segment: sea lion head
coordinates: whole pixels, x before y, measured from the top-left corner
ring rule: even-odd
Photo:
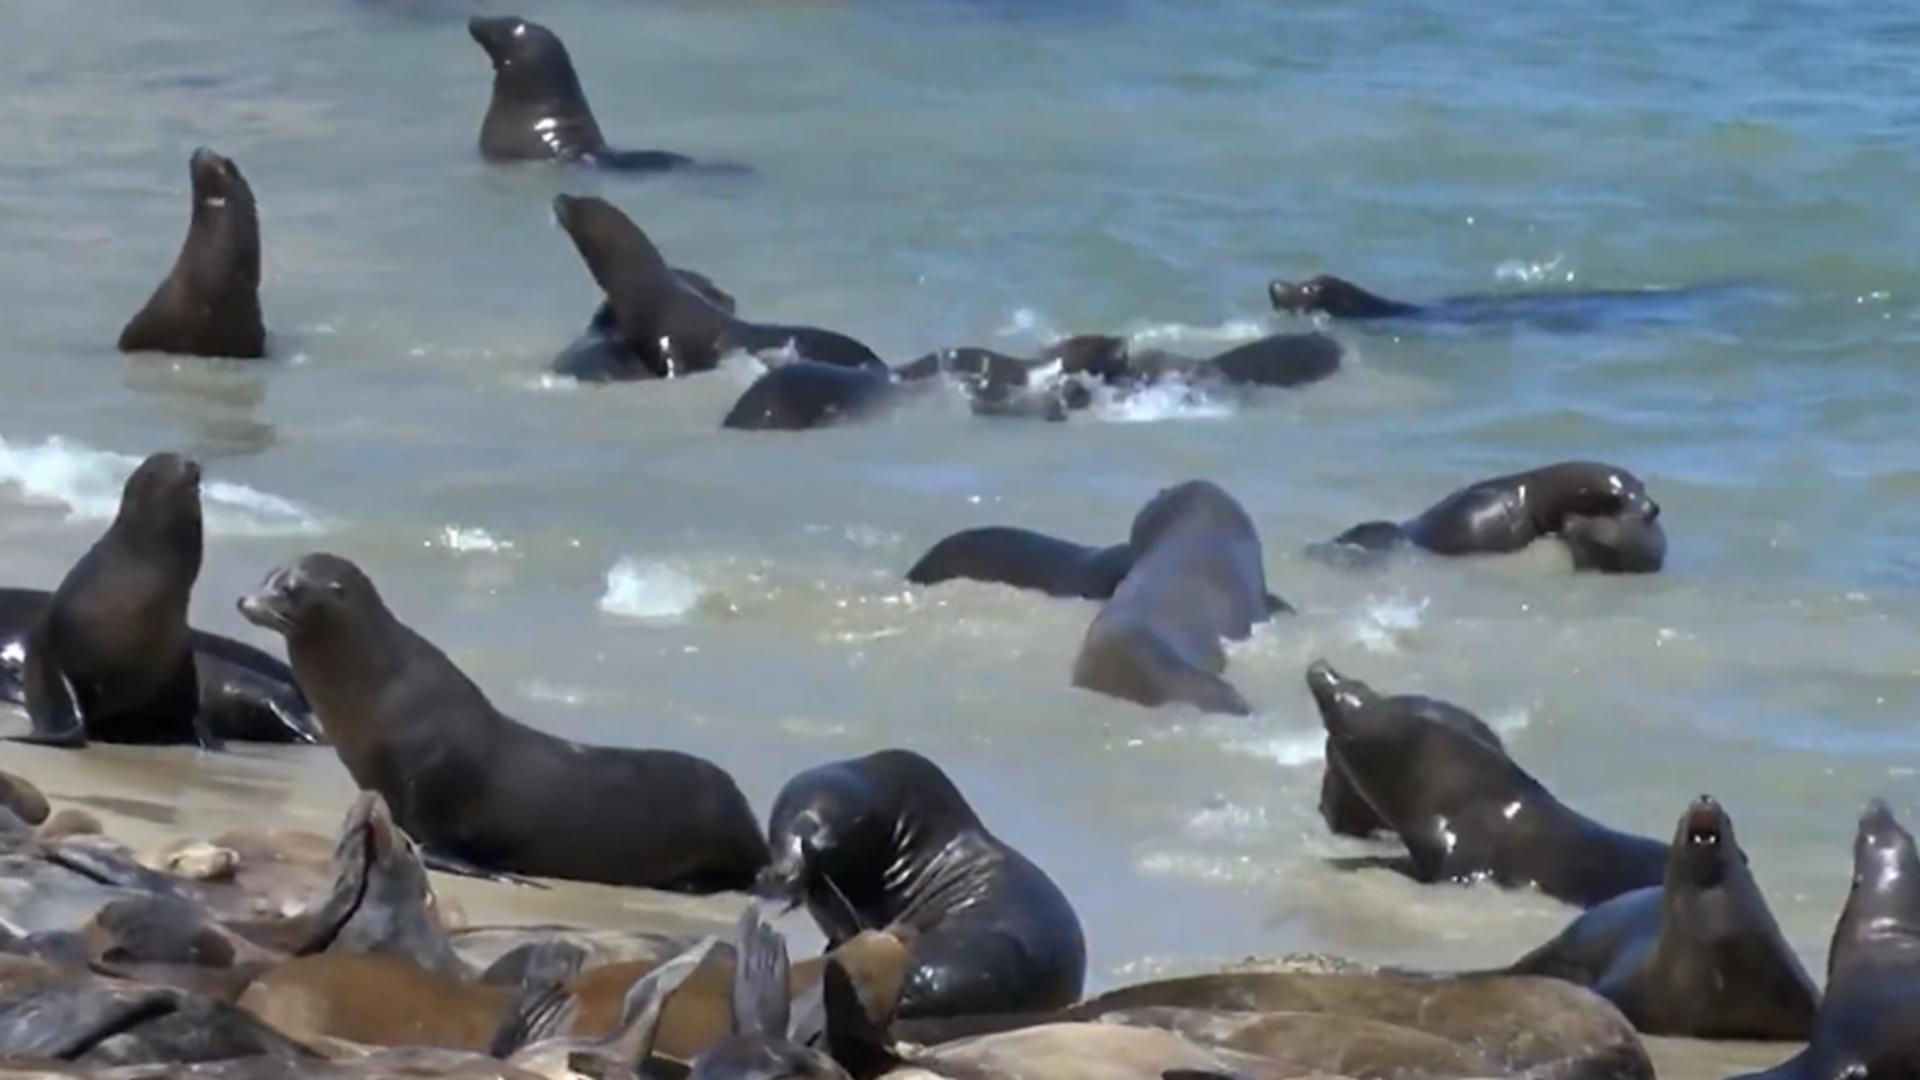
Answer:
[[[808,898],[818,918],[824,910],[832,914],[843,939],[869,927],[848,896],[864,898],[884,893],[910,866],[935,851],[959,831],[979,827],[979,820],[951,780],[934,763],[913,751],[895,749],[817,767],[792,778],[779,794],[768,821],[772,862],[759,876],[755,891],[762,896],[787,900],[791,905]]]
[[[495,71],[494,92],[497,97],[523,104],[555,103],[581,97],[580,87],[569,54],[558,36],[544,26],[516,16],[487,17],[477,16],[469,19],[468,28],[471,36],[487,54]]]
[[[1669,854],[1666,871],[1666,888],[1669,899],[1686,890],[1705,890],[1719,887],[1736,866],[1746,866],[1747,858],[1737,841],[1730,817],[1711,795],[1702,795],[1691,803],[1679,819]]]
[[[189,168],[194,202],[193,213],[195,221],[239,215],[254,208],[255,198],[248,182],[232,160],[206,147],[200,147],[190,155]]]
[[[187,553],[197,570],[202,546],[201,469],[194,460],[179,454],[164,452],[151,455],[130,475],[123,488],[122,500],[112,529],[116,534],[163,541]]]
[[[1447,824],[1484,799],[1502,799],[1508,820],[1522,812],[1538,787],[1508,759],[1496,736],[1465,711],[1432,699],[1411,697],[1384,698],[1363,682],[1340,674],[1322,659],[1310,665],[1306,678],[1327,731],[1329,764],[1341,769],[1356,791],[1402,837],[1417,863],[1445,855],[1452,848]]]
[[[1850,892],[1834,934],[1829,961],[1829,986],[1835,984],[1844,969],[1857,963],[1872,963],[1879,956],[1896,953],[1920,961],[1920,853],[1911,834],[1901,826],[1884,800],[1874,799],[1859,818],[1854,848],[1854,870]]]
[[[1196,519],[1211,527],[1226,527],[1253,533],[1253,527],[1244,510],[1224,489],[1207,480],[1190,480],[1161,490],[1137,513],[1131,526],[1129,542],[1136,556],[1145,551],[1177,524]]]
[[[1356,284],[1336,276],[1323,274],[1298,282],[1275,280],[1269,284],[1269,300],[1276,311],[1292,314],[1323,312],[1336,317],[1349,317],[1367,314],[1381,303],[1380,299]]]
[[[313,552],[291,564],[271,571],[258,589],[239,598],[238,611],[251,623],[279,633],[291,641],[357,625],[374,612],[385,612],[384,604],[370,579],[352,562],[336,555]]]
[[[1559,537],[1570,551],[1576,569],[1593,570],[1605,573],[1653,573],[1662,569],[1667,549],[1667,539],[1663,528],[1657,520],[1658,507],[1654,504],[1651,516],[1569,514],[1562,519]]]

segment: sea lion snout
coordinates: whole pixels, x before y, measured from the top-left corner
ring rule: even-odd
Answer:
[[[1325,659],[1313,661],[1306,673],[1307,685],[1313,695],[1329,734],[1339,735],[1346,730],[1349,715],[1363,706],[1364,698],[1356,688],[1359,683],[1340,675]]]
[[[287,567],[279,567],[271,570],[257,589],[238,598],[236,606],[240,614],[250,623],[285,634],[291,631],[294,625],[291,609],[293,597],[293,571]]]

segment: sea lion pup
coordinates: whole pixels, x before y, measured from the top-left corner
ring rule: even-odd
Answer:
[[[1403,523],[1376,521],[1354,526],[1329,543],[1308,549],[1314,554],[1339,559],[1362,558],[1409,543],[1435,554],[1450,556],[1517,552],[1545,536],[1564,540],[1577,568],[1619,573],[1656,573],[1663,564],[1667,546],[1658,504],[1649,497],[1642,481],[1623,468],[1596,462],[1571,461],[1478,482],[1451,494],[1416,517]]]
[[[1835,928],[1829,956],[1827,985],[1808,1047],[1784,1064],[1740,1080],[1874,1080],[1920,1076],[1920,949],[1920,858],[1913,838],[1898,822],[1887,805],[1876,798],[1860,817],[1854,848],[1853,881],[1846,904]]]
[[[265,334],[258,297],[260,278],[260,238],[255,198],[247,181],[231,160],[202,146],[189,158],[193,205],[189,230],[175,265],[144,306],[123,329],[117,343],[121,352],[153,351],[214,357],[253,359],[265,356]]]
[[[647,235],[623,212],[599,197],[559,195],[553,202],[555,218],[567,233],[611,306],[621,334],[636,350],[642,362],[659,377],[674,377],[710,370],[729,352],[790,354],[794,358],[847,367],[871,368],[885,375],[887,366],[869,347],[845,335],[812,327],[752,323],[724,310],[673,271]]]
[[[673,751],[586,746],[532,729],[504,715],[442,652],[391,614],[369,578],[349,561],[329,554],[312,554],[270,574],[258,590],[238,601],[243,617],[285,636],[294,671],[343,763],[360,787],[383,794],[401,828],[422,845],[429,866],[490,877],[495,871],[695,892],[746,888],[767,861],[766,847],[746,800],[727,772],[701,758]]]
[[[832,949],[870,927],[902,926],[913,933],[912,968],[898,1008],[901,1017],[1043,1011],[1063,1006],[1079,996],[1085,978],[1085,941],[1079,921],[1062,891],[1034,863],[990,833],[953,783],[933,762],[912,751],[897,748],[817,767],[790,779],[775,802],[768,826],[775,862],[761,875],[760,894],[806,905]]]
[[[32,731],[20,740],[63,747],[82,747],[89,738],[112,742],[217,744],[200,713],[196,670],[186,618],[189,597],[201,566],[203,547],[199,465],[177,454],[161,453],[148,457],[126,481],[118,513],[106,532],[64,577],[46,611],[27,636],[22,683]]]
[[[469,34],[487,54],[495,71],[491,96],[479,137],[480,154],[489,161],[557,160],[631,171],[660,171],[697,166],[692,158],[660,150],[626,151],[610,149],[597,125],[565,46],[549,28],[516,16],[475,17],[468,21]],[[745,171],[741,166],[708,167],[732,172]]]
[[[200,714],[205,725],[218,740],[313,744],[323,741],[311,711],[285,663],[244,642],[189,628],[189,638],[197,677]],[[28,588],[0,588],[0,701],[25,705],[24,666],[27,638],[53,601],[52,591]]]
[[[1403,698],[1383,698],[1361,681],[1343,676],[1322,659],[1309,666],[1306,678],[1329,736],[1329,756],[1409,850],[1411,875],[1422,882],[1491,880],[1507,888],[1531,886],[1568,903],[1590,908],[1629,891],[1659,887],[1666,875],[1668,845],[1608,829],[1565,806],[1493,744],[1453,724],[1438,722]]]
[[[1221,677],[1227,661],[1221,640],[1244,640],[1269,614],[1259,535],[1242,506],[1222,489],[1207,481],[1189,481],[1161,491],[1135,517],[1129,541],[1134,563],[1089,627],[1073,669],[1073,685],[1151,707],[1179,701],[1213,712],[1245,714],[1251,710],[1238,691]]]
[[[1711,796],[1701,796],[1681,816],[1670,851],[1663,887],[1626,893],[1580,916],[1559,935],[1514,964],[1510,973],[1556,977],[1590,987],[1615,1004],[1642,1033],[1711,1039],[1802,1040],[1808,1038],[1818,1006],[1818,993],[1783,936],[1752,875],[1729,816]]]

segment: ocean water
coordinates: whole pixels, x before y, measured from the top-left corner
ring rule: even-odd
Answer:
[[[0,578],[49,587],[101,530],[130,462],[157,448],[189,450],[207,465],[211,543],[193,609],[200,626],[274,645],[238,619],[232,601],[276,563],[321,548],[360,560],[401,616],[448,650],[509,713],[571,738],[699,751],[730,768],[760,810],[798,769],[892,744],[917,747],[945,765],[989,823],[1061,882],[1087,924],[1095,984],[1304,948],[1426,968],[1499,965],[1552,934],[1572,912],[1545,899],[1334,872],[1326,859],[1368,849],[1327,837],[1315,814],[1321,737],[1301,672],[1317,656],[1384,689],[1444,695],[1501,727],[1516,758],[1573,806],[1608,823],[1664,837],[1695,794],[1723,800],[1788,935],[1816,971],[1846,888],[1854,816],[1876,794],[1920,825],[1920,454],[1913,372],[1920,345],[1920,110],[1911,82],[1920,18],[1896,5],[1548,5],[1227,0],[525,3],[566,40],[609,140],[754,165],[751,178],[639,178],[481,163],[473,149],[491,74],[463,19],[497,4],[387,0],[255,3],[14,4],[1,133]],[[1682,303],[1630,305],[1592,321],[1335,328],[1351,358],[1331,381],[1241,401],[1167,392],[1052,424],[980,420],[947,395],[862,426],[785,436],[719,430],[753,363],[670,384],[580,387],[541,376],[599,296],[547,207],[556,192],[599,193],[628,210],[675,262],[713,275],[753,318],[838,328],[898,361],[951,344],[1027,350],[1057,334],[1110,330],[1197,352],[1294,324],[1267,311],[1265,281],[1331,270],[1398,297],[1709,285]],[[978,586],[907,588],[902,571],[947,532],[997,522],[1111,543],[1156,489],[1191,476],[1215,479],[1247,505],[1263,535],[1270,586],[1302,609],[1233,651],[1229,676],[1258,708],[1247,720],[1141,709],[1070,689],[1067,672],[1093,606]],[[1632,581],[1573,575],[1554,550],[1352,574],[1304,560],[1300,548],[1365,518],[1408,515],[1469,480],[1576,456],[1619,462],[1648,480],[1673,541],[1666,573]],[[186,156],[203,143],[235,158],[260,198],[271,361],[248,364],[119,356],[112,342],[174,259],[187,219]],[[56,777],[50,788],[176,830],[238,821],[331,827],[349,786],[326,752],[47,754],[13,747],[0,764]]]

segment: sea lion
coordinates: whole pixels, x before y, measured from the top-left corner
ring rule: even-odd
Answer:
[[[847,1074],[825,1053],[790,1042],[788,1035],[791,1007],[789,988],[789,962],[784,939],[761,920],[758,912],[751,904],[742,918],[735,966],[731,1013],[731,1033],[701,1054],[693,1063],[690,1080],[807,1080],[848,1080]]]
[[[1512,976],[1429,976],[1383,972],[1364,974],[1240,972],[1179,977],[1126,987],[1097,996],[1063,1013],[1063,1017],[1087,1020],[1159,1007],[1247,1014],[1307,1013],[1380,1023],[1444,1039],[1491,1059],[1495,1075],[1635,1078],[1653,1080],[1652,1064],[1632,1027],[1611,1004],[1589,991],[1558,980]]]
[[[362,788],[382,793],[401,828],[423,846],[429,866],[485,875],[494,871],[698,892],[745,888],[767,861],[767,848],[744,796],[727,772],[702,758],[673,751],[586,746],[537,731],[506,716],[442,652],[391,613],[368,577],[353,563],[329,554],[313,554],[271,573],[259,589],[238,602],[244,618],[285,635],[293,668],[344,765]]]
[[[1161,491],[1135,516],[1129,541],[1134,563],[1088,629],[1073,668],[1073,685],[1149,706],[1181,702],[1209,711],[1244,715],[1251,711],[1243,696],[1220,676],[1227,663],[1221,640],[1244,640],[1269,614],[1260,542],[1251,520],[1239,503],[1218,486],[1205,481],[1190,481]]]
[[[1511,973],[1561,978],[1591,988],[1612,1001],[1642,1033],[1707,1039],[1802,1040],[1808,1038],[1818,1006],[1818,993],[1781,932],[1750,871],[1728,815],[1711,796],[1701,796],[1681,816],[1670,851],[1663,886],[1624,894],[1583,914],[1554,939],[1513,964]]]
[[[1920,1006],[1920,857],[1913,838],[1898,822],[1887,805],[1876,798],[1859,819],[1854,849],[1853,879],[1846,904],[1835,928],[1829,955],[1827,987],[1808,1046],[1785,1064],[1740,1080],[1874,1080],[1920,1076]]]
[[[621,335],[617,317],[610,302],[603,300],[580,335],[556,356],[549,366],[553,373],[585,382],[648,380],[660,376],[643,361],[639,351]],[[680,268],[670,268],[673,276],[727,314],[736,312],[736,300],[703,274]]]
[[[620,1019],[610,1033],[597,1037],[564,1034],[578,1008],[563,988],[528,997],[519,1013],[509,1017],[495,1037],[491,1051],[515,1066],[544,1076],[569,1077],[584,1073],[597,1076],[638,1075],[653,1050],[665,1008],[685,980],[701,967],[716,942],[709,938],[673,958],[633,984],[622,1000]],[[592,1062],[593,1069],[579,1068],[581,1062]]]
[[[832,947],[869,928],[901,925],[918,934],[912,944],[913,967],[899,1005],[900,1016],[928,1016],[986,1012],[1020,1012],[1058,1008],[1079,997],[1085,975],[1085,942],[1080,923],[1066,897],[1038,866],[990,833],[953,783],[936,764],[912,751],[897,748],[809,769],[790,780],[777,797],[768,825],[775,861],[761,876],[760,893],[805,905]]]
[[[258,296],[260,277],[260,238],[255,197],[246,179],[231,160],[203,147],[193,152],[189,164],[193,203],[189,230],[175,265],[144,306],[125,326],[117,343],[121,352],[153,351],[214,357],[253,359],[265,356],[265,334]]]
[[[1598,462],[1572,461],[1481,481],[1452,494],[1408,522],[1372,521],[1353,527],[1329,543],[1309,550],[1319,555],[1349,559],[1387,551],[1407,542],[1435,554],[1450,556],[1517,552],[1544,537],[1561,537],[1574,557],[1576,568],[1621,573],[1656,573],[1664,563],[1666,541],[1658,504],[1649,497],[1643,483],[1628,470]]]
[[[92,1067],[153,1064],[180,1065],[258,1056],[287,1060],[314,1060],[314,1054],[233,1005],[196,994],[99,979],[83,979],[24,991],[0,992],[0,1058],[52,1059]]]
[[[25,704],[33,730],[22,741],[77,748],[91,738],[109,742],[218,744],[199,709],[198,682],[186,616],[190,593],[201,566],[203,543],[198,464],[177,454],[161,453],[148,457],[126,481],[118,513],[106,532],[68,573],[26,640],[23,676]]]
[[[891,376],[870,367],[847,367],[802,360],[774,365],[747,388],[721,422],[725,429],[799,431],[867,418],[895,400],[896,388]]]
[[[1133,549],[1128,542],[1096,548],[1025,529],[1003,526],[992,526],[963,530],[943,538],[918,559],[905,576],[910,583],[929,586],[958,579],[998,583],[1042,592],[1049,596],[1103,600],[1109,598],[1134,564]]]
[[[1328,828],[1337,835],[1368,838],[1391,828],[1358,790],[1340,764],[1330,734],[1327,739],[1319,811]],[[1394,695],[1380,700],[1377,707],[1399,710],[1419,715],[1423,721],[1452,727],[1464,736],[1481,740],[1504,755],[1505,747],[1498,734],[1477,716],[1448,702],[1419,695]]]
[[[1690,309],[1698,300],[1728,293],[1728,284],[1614,289],[1563,289],[1457,295],[1422,305],[1385,297],[1338,276],[1322,274],[1296,283],[1277,279],[1269,284],[1268,297],[1275,311],[1297,315],[1322,314],[1339,320],[1408,320],[1461,325],[1521,324],[1556,331],[1581,331],[1622,317],[1643,322],[1669,322],[1692,315]]]
[[[728,352],[787,353],[804,360],[847,367],[870,368],[884,375],[887,366],[870,348],[846,335],[811,327],[751,323],[724,310],[673,272],[648,236],[624,213],[600,197],[559,195],[553,203],[555,218],[571,239],[611,306],[621,335],[637,350],[642,363],[660,377],[676,377],[712,369]]]
[[[1413,877],[1425,882],[1492,880],[1506,888],[1531,886],[1565,902],[1591,908],[1626,892],[1659,886],[1666,876],[1668,845],[1609,829],[1569,809],[1494,745],[1397,698],[1383,698],[1364,683],[1341,675],[1322,659],[1309,666],[1306,678],[1329,736],[1329,753],[1359,792],[1407,846]]]
[[[1480,1077],[1498,1075],[1497,1067],[1487,1056],[1464,1044],[1412,1028],[1372,1019],[1311,1012],[1245,1012],[1169,1007],[1151,1007],[1107,1013],[1099,1018],[1102,1023],[1166,1029],[1202,1046],[1239,1052],[1281,1063],[1291,1075],[1320,1075],[1349,1077],[1355,1080],[1399,1080],[1410,1077]]]
[[[0,769],[0,807],[14,814],[26,825],[37,826],[48,820],[51,808],[44,794],[28,780]]]
[[[549,28],[516,16],[475,17],[468,21],[469,34],[487,54],[495,71],[492,94],[479,137],[480,155],[491,161],[557,160],[631,171],[660,171],[695,166],[693,158],[660,150],[624,151],[609,148],[592,113],[565,46]]]
[[[201,719],[217,740],[314,744],[323,740],[311,711],[287,664],[244,642],[189,628],[189,639],[196,673]],[[51,591],[27,588],[0,588],[0,701],[25,705],[24,672],[27,639],[54,599]]]

